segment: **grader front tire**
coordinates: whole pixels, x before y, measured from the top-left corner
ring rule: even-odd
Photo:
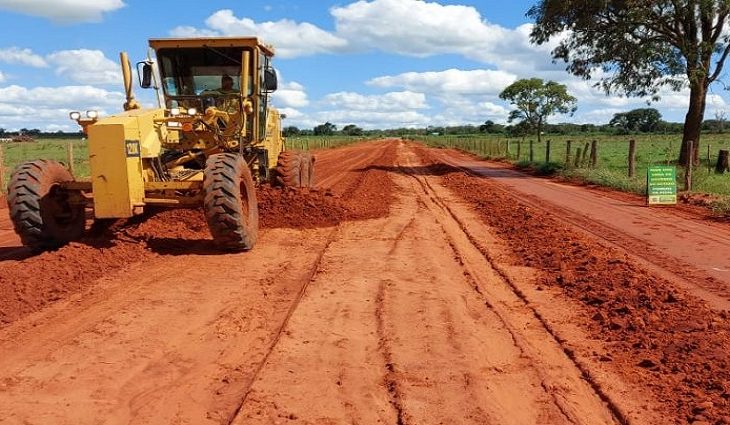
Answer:
[[[209,156],[207,160],[204,175],[204,209],[207,222],[215,243],[222,249],[236,251],[243,251],[252,249],[256,242],[258,231],[258,208],[254,182],[248,166],[240,155],[229,153],[222,153]]]
[[[75,180],[70,172],[59,162],[47,160],[36,160],[21,164],[13,171],[8,188],[8,207],[15,231],[20,236],[22,244],[36,252],[55,249],[81,237],[85,229],[85,209],[83,205],[73,205],[69,203],[67,194],[59,184]]]

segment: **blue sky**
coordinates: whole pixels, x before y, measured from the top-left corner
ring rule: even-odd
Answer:
[[[563,65],[550,63],[549,46],[534,46],[529,43],[530,24],[525,15],[533,1],[405,0],[282,1],[258,0],[235,1],[47,0],[0,0],[0,128],[11,130],[25,127],[49,130],[74,130],[76,125],[66,118],[69,111],[95,108],[108,115],[120,111],[123,100],[118,54],[125,49],[135,63],[146,55],[148,38],[173,36],[258,35],[278,49],[275,64],[281,76],[281,89],[275,95],[274,104],[289,115],[285,124],[308,128],[329,120],[340,127],[352,123],[367,128],[417,127],[483,123],[486,119],[505,123],[510,107],[498,98],[499,91],[518,78],[539,77],[563,82],[578,99],[578,112],[572,117],[554,117],[551,122],[607,123],[614,113],[646,106],[645,100],[607,96],[563,71]],[[666,92],[656,106],[668,120],[682,121],[687,103],[687,94]],[[706,117],[711,119],[717,110],[726,111],[726,92],[715,86],[708,101]],[[137,97],[152,107],[154,98],[151,92],[136,89]]]

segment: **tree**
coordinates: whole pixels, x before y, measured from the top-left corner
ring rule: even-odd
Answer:
[[[353,124],[351,124],[343,127],[342,132],[344,135],[353,136],[362,136],[363,134],[363,129]]]
[[[489,120],[488,119],[485,123],[479,126],[479,131],[485,133],[491,133],[494,128],[495,124],[493,121]]]
[[[661,88],[668,87],[676,91],[689,86],[690,92],[689,107],[685,118],[680,163],[687,164],[687,148],[689,141],[694,141],[693,161],[698,161],[700,133],[709,85],[718,79],[730,50],[730,41],[725,33],[730,13],[730,0],[613,0],[594,1],[576,0],[541,0],[527,12],[535,22],[531,35],[532,41],[541,45],[556,36],[561,40],[552,53],[554,59],[566,61],[568,72],[586,79],[597,76],[598,83],[607,93],[616,92],[631,96],[652,96],[655,100]]]
[[[337,129],[336,125],[333,124],[329,122],[324,123],[313,128],[314,135],[322,136],[326,136],[333,135]]]
[[[538,78],[518,80],[500,92],[499,97],[512,103],[517,109],[510,112],[509,122],[520,119],[537,132],[537,141],[541,141],[542,128],[548,117],[557,113],[574,113],[576,109],[576,98],[568,94],[566,86],[552,81],[545,82]]]
[[[641,108],[639,109],[635,109],[628,112],[614,114],[614,116],[609,123],[609,125],[623,129],[627,133],[631,131],[654,132],[657,128],[662,117],[659,111],[654,108]]]
[[[715,118],[717,122],[717,129],[718,133],[723,133],[726,119],[726,112],[723,110],[717,110],[715,113]]]
[[[301,131],[298,127],[294,126],[286,126],[282,131],[284,137],[287,137],[299,135]]]

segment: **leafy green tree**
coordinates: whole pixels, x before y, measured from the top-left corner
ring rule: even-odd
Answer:
[[[321,136],[328,136],[332,135],[336,132],[337,128],[337,126],[329,122],[314,127],[313,131],[314,135]]]
[[[494,128],[495,124],[493,121],[489,120],[488,119],[485,123],[479,126],[479,131],[485,133],[491,133]]]
[[[342,132],[344,135],[353,136],[362,136],[364,132],[363,133],[363,129],[353,124],[350,124],[343,127]]]
[[[540,143],[543,126],[546,122],[548,117],[557,113],[572,114],[576,111],[576,98],[568,94],[566,86],[552,81],[545,82],[538,78],[518,80],[506,88],[500,93],[499,97],[513,104],[517,108],[509,113],[509,122],[520,120],[537,132],[537,139]]]
[[[700,133],[709,85],[720,77],[726,59],[730,53],[730,40],[726,33],[730,13],[730,0],[609,0],[597,1],[575,0],[541,0],[528,11],[528,16],[536,21],[531,34],[532,41],[541,44],[555,37],[560,40],[552,54],[555,59],[565,61],[569,72],[586,79],[598,77],[598,85],[608,93],[615,92],[631,96],[651,96],[656,99],[660,88],[667,87],[677,91],[689,86],[690,91],[689,107],[685,118],[680,162],[686,165],[688,141],[694,141],[693,161],[698,161]]]
[[[654,108],[642,108],[636,109],[627,112],[614,114],[614,116],[608,124],[614,127],[619,127],[627,133],[632,131],[653,132],[657,129],[659,123],[662,117],[659,111]]]
[[[282,131],[284,137],[289,137],[299,135],[301,132],[299,128],[295,126],[286,126]]]

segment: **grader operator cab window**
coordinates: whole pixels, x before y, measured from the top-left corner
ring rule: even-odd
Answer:
[[[201,48],[186,48],[160,49],[157,53],[160,64],[163,89],[168,102],[202,103],[201,97],[211,97],[217,99],[228,96],[237,98],[240,93],[241,56],[243,48],[217,48],[203,47]],[[223,81],[224,77],[232,79],[233,83],[231,87],[226,87]],[[253,88],[249,87],[246,93],[250,97],[253,93]],[[249,69],[249,75],[253,74]],[[204,106],[199,103],[198,107]]]

